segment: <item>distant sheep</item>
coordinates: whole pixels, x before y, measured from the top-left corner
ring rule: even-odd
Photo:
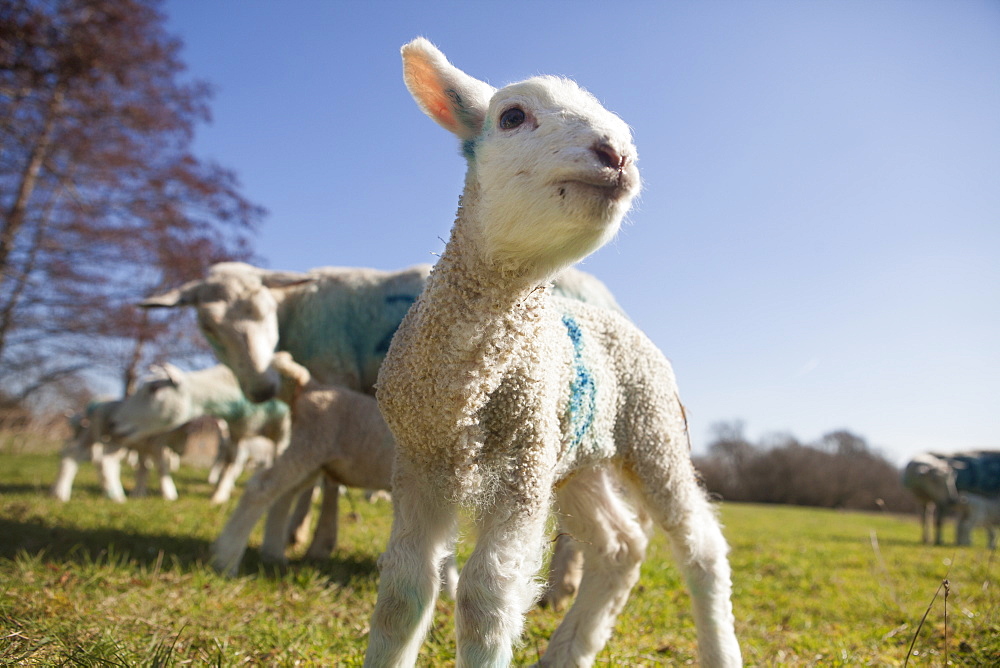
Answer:
[[[287,406],[277,400],[255,405],[245,399],[230,369],[221,365],[198,371],[186,372],[166,363],[154,377],[142,383],[132,395],[123,400],[114,413],[111,433],[123,443],[130,444],[164,433],[203,415],[211,415],[225,422],[229,436],[219,446],[226,459],[211,501],[218,504],[228,500],[236,480],[246,464],[250,453],[246,446],[240,446],[250,436],[266,436],[279,451],[287,444],[290,424]]]
[[[1000,451],[970,451],[950,454],[932,453],[922,453],[915,456],[903,469],[902,483],[914,496],[921,505],[922,540],[926,544],[931,543],[931,523],[933,523],[934,544],[942,544],[942,526],[945,515],[956,506],[962,493],[970,493],[988,497],[1000,495]]]
[[[159,472],[161,493],[166,500],[176,500],[177,492],[171,474],[174,453],[182,454],[190,434],[191,425],[185,423],[176,428],[148,438],[138,439],[126,445],[111,434],[111,425],[115,413],[121,404],[120,400],[93,402],[80,414],[71,418],[72,434],[62,451],[60,469],[52,490],[52,495],[63,501],[70,500],[73,483],[81,462],[92,461],[97,466],[101,483],[106,495],[113,500],[123,503],[126,498],[121,481],[121,462],[131,452],[137,453],[135,486],[132,496],[143,496],[147,493],[148,460],[155,461]]]
[[[565,528],[584,545],[584,575],[576,600],[551,638],[539,666],[589,666],[603,648],[638,576],[647,540],[640,521],[619,494],[621,488],[666,531],[692,598],[702,666],[741,666],[741,654],[735,634],[727,546],[713,509],[692,467],[684,416],[669,362],[633,324],[615,312],[551,295],[546,285],[557,272],[603,245],[614,235],[640,186],[629,128],[574,82],[540,76],[497,90],[455,68],[428,41],[418,38],[403,48],[404,78],[420,108],[460,138],[469,164],[460,209],[449,240],[422,293],[397,331],[378,376],[377,399],[398,445],[393,481],[394,519],[388,547],[380,559],[379,596],[370,624],[365,666],[413,666],[432,617],[440,563],[452,550],[459,507],[472,506],[479,540],[460,576],[455,609],[458,666],[509,666],[525,613],[538,595],[534,577],[542,561],[546,517],[554,496]]]
[[[988,546],[991,550],[997,548],[996,531],[1000,526],[1000,497],[988,497],[977,494],[967,493],[960,496],[957,505],[958,520],[957,531],[957,544],[962,545],[971,545],[971,533],[973,529],[980,527],[986,530],[988,537]]]

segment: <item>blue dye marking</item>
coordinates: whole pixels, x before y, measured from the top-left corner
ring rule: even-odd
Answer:
[[[402,316],[400,316],[400,320],[395,323],[391,330],[376,343],[375,350],[375,354],[384,356],[388,351],[393,337],[401,322]],[[406,304],[408,309],[416,300],[416,296],[400,294],[398,295],[388,295],[385,299],[386,304]]]
[[[462,154],[467,160],[472,161],[475,159],[475,154],[478,141],[477,137],[472,139],[463,140],[462,145]]]
[[[397,295],[389,295],[385,297],[385,301],[387,304],[404,303],[411,304],[416,301],[416,297],[412,295],[406,294],[399,294]]]
[[[578,324],[575,319],[568,315],[564,315],[562,319],[574,348],[573,363],[574,374],[570,384],[570,398],[568,406],[569,418],[573,437],[570,445],[571,449],[576,447],[583,439],[593,422],[596,403],[596,390],[594,380],[583,361],[582,352],[583,346],[582,333]]]

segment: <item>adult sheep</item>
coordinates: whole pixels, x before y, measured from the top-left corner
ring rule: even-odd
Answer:
[[[422,290],[432,266],[422,263],[396,272],[354,267],[320,267],[305,273],[269,270],[236,261],[213,265],[205,279],[194,280],[168,292],[145,299],[140,305],[147,308],[195,307],[200,328],[219,360],[234,372],[246,396],[255,402],[270,399],[280,389],[281,377],[271,365],[274,351],[285,351],[306,368],[317,382],[372,394],[377,374],[393,335],[406,312]],[[592,275],[570,268],[556,280],[554,289],[561,294],[616,310],[621,311],[607,287]]]
[[[692,598],[702,666],[740,666],[741,655],[734,628],[728,549],[714,511],[692,467],[684,416],[669,362],[631,322],[612,311],[553,296],[545,287],[555,273],[597,249],[614,235],[640,186],[629,127],[571,80],[541,76],[497,90],[453,67],[439,50],[420,37],[403,48],[404,78],[420,109],[460,138],[469,165],[460,208],[449,240],[424,289],[394,337],[378,379],[377,400],[398,444],[393,480],[394,516],[388,547],[380,559],[379,595],[371,621],[365,666],[413,666],[433,614],[440,561],[450,554],[459,507],[474,507],[479,539],[460,576],[456,602],[457,666],[508,666],[527,611],[538,593],[533,576],[541,563],[547,512],[554,496],[565,527],[585,546],[584,576],[577,598],[552,637],[539,665],[589,666],[604,645],[638,575],[648,537],[619,493],[620,486],[666,531]]]

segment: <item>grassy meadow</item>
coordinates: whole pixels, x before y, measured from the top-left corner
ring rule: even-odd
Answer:
[[[259,526],[239,579],[223,579],[204,564],[210,542],[219,532],[240,494],[227,506],[211,507],[204,471],[183,467],[175,476],[181,499],[170,504],[157,496],[116,504],[101,496],[93,466],[82,465],[71,502],[63,504],[47,496],[58,467],[58,457],[6,445],[0,449],[0,664],[87,666],[361,666],[377,585],[376,559],[389,533],[389,504],[368,502],[355,490],[343,499],[340,545],[333,558],[316,564],[293,561],[287,569],[267,568],[258,562]],[[910,666],[1000,666],[1000,606],[996,559],[977,532],[973,548],[921,546],[916,518],[788,507],[727,504],[721,510],[731,547],[737,629],[748,666],[901,666],[913,641]],[[687,595],[679,581],[662,534],[655,534],[642,574],[598,666],[669,666],[695,663],[695,637]],[[420,666],[454,665],[453,605],[439,600],[433,627],[421,653]],[[546,610],[531,611],[517,665],[535,661],[562,615]]]

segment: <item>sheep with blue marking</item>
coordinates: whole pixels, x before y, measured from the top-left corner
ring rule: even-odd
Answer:
[[[441,561],[452,553],[458,509],[473,507],[479,538],[460,576],[456,600],[457,666],[495,667],[510,665],[526,612],[539,594],[535,575],[543,559],[545,522],[553,499],[564,526],[585,546],[584,575],[577,598],[552,637],[538,665],[589,666],[604,646],[638,576],[648,538],[629,503],[635,503],[668,533],[676,559],[691,594],[702,666],[741,665],[732,607],[728,548],[714,510],[697,481],[690,457],[685,421],[670,363],[629,320],[610,310],[552,296],[547,286],[552,276],[612,239],[640,186],[630,129],[573,81],[540,76],[498,90],[458,70],[430,43],[420,37],[402,48],[405,83],[422,110],[461,139],[469,168],[452,234],[423,291],[395,334],[378,378],[377,399],[398,444],[393,483],[394,513],[390,542],[380,560],[379,594],[371,623],[365,666],[413,666],[432,617]],[[628,503],[618,491],[628,488]]]
[[[281,386],[281,375],[270,365],[275,351],[286,351],[322,385],[336,385],[373,395],[378,370],[399,324],[424,287],[432,265],[420,264],[399,270],[388,271],[359,267],[322,267],[303,272],[270,270],[235,261],[214,264],[206,277],[144,300],[140,305],[146,308],[195,307],[199,327],[220,361],[234,372],[247,398],[262,402],[275,396]],[[560,294],[621,312],[609,289],[592,275],[570,268],[557,278],[554,289]]]
[[[244,397],[232,372],[224,364],[197,371],[185,372],[169,364],[164,364],[153,377],[141,384],[132,395],[124,399],[114,412],[111,433],[118,440],[126,444],[134,443],[172,430],[202,415],[211,415],[226,422],[229,437],[219,444],[225,461],[211,503],[220,504],[228,500],[236,480],[248,461],[250,451],[243,441],[250,436],[264,436],[271,440],[277,453],[287,445],[290,423],[287,404],[274,400],[259,404],[251,403]]]
[[[288,351],[318,382],[372,394],[377,372],[397,326],[422,289],[431,265],[421,264],[394,272],[352,267],[322,267],[304,273],[261,269],[245,263],[227,262],[214,265],[207,276],[141,302],[146,308],[191,306],[196,309],[199,327],[220,361],[234,372],[246,396],[253,401],[265,401],[275,396],[281,386],[281,375],[270,365],[275,350]]]
[[[177,491],[171,473],[176,456],[183,452],[194,425],[186,424],[149,438],[136,440],[126,445],[111,434],[111,427],[115,413],[121,404],[121,400],[101,400],[92,402],[80,413],[71,418],[71,434],[62,451],[59,472],[52,488],[52,495],[63,501],[70,500],[73,483],[81,462],[92,461],[97,468],[101,485],[109,499],[124,503],[126,496],[121,481],[121,461],[131,454],[137,454],[135,484],[132,496],[144,496],[147,492],[148,462],[155,462],[158,470],[161,494],[165,500],[177,500]]]

